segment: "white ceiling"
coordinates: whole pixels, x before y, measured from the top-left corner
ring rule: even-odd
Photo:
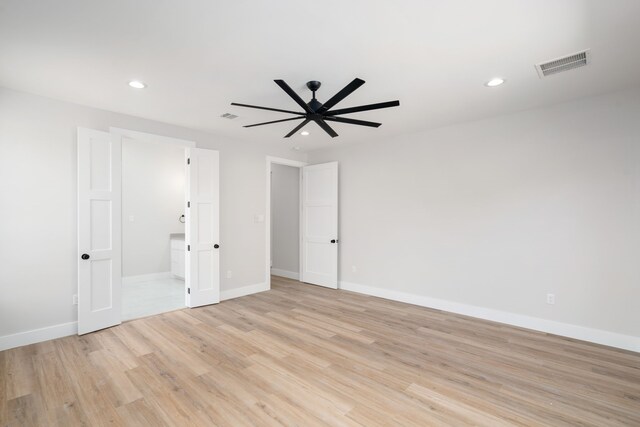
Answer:
[[[356,141],[363,141],[502,114],[620,89],[640,84],[640,0],[562,0],[416,0],[412,1],[366,0],[234,0],[230,1],[186,0],[0,0],[0,85],[63,100],[226,135],[243,140],[299,146],[303,151]],[[347,116],[384,123],[377,129],[331,123],[340,136],[332,140],[312,122],[307,128],[312,135],[281,139],[297,122],[246,129],[242,125],[288,117],[283,114],[229,106],[230,101],[298,110],[293,102],[272,80],[282,78],[307,101],[311,96],[304,83],[315,78],[323,83],[317,97],[323,102],[357,76],[368,82],[338,106],[342,107],[399,99],[401,107]],[[533,64],[585,49],[592,48],[591,66],[539,80]],[[507,83],[494,89],[482,85],[495,75],[507,78]],[[130,89],[126,82],[138,78],[149,85],[145,90]],[[218,117],[225,111],[241,116],[233,121]]]

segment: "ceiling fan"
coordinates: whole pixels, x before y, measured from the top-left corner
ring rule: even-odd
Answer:
[[[298,116],[290,118],[243,126],[246,128],[289,121],[304,120],[284,137],[289,138],[311,121],[315,122],[319,126],[333,138],[339,135],[331,128],[327,122],[336,122],[378,128],[382,123],[339,117],[340,115],[398,106],[400,105],[399,100],[333,110],[330,109],[365,83],[366,81],[356,78],[325,103],[320,103],[316,98],[315,94],[322,84],[318,81],[310,81],[306,84],[313,94],[311,101],[306,104],[299,96],[284,80],[274,80],[276,84],[282,88],[305,112],[301,112],[237,103],[231,103],[231,105],[294,114]]]

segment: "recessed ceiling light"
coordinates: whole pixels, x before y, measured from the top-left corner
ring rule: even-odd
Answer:
[[[504,82],[505,84],[505,80],[501,78],[493,78],[485,84],[485,86],[490,87],[495,87],[503,84]]]
[[[309,134],[309,132],[307,131],[303,131],[302,130],[301,135],[306,136],[310,135]]]
[[[146,84],[143,83],[139,81],[133,80],[135,81],[131,81],[128,83],[130,87],[137,89],[142,89],[146,87]]]

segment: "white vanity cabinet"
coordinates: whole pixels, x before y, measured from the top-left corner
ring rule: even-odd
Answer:
[[[185,277],[185,238],[183,233],[179,233],[170,235],[171,247],[171,272],[172,276],[177,278],[184,279]]]

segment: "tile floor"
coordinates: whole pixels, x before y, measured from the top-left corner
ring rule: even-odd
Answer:
[[[129,320],[148,316],[178,309],[185,307],[184,284],[183,280],[172,278],[166,278],[164,279],[156,279],[137,283],[123,284],[123,305],[122,310],[123,316],[123,320]]]

